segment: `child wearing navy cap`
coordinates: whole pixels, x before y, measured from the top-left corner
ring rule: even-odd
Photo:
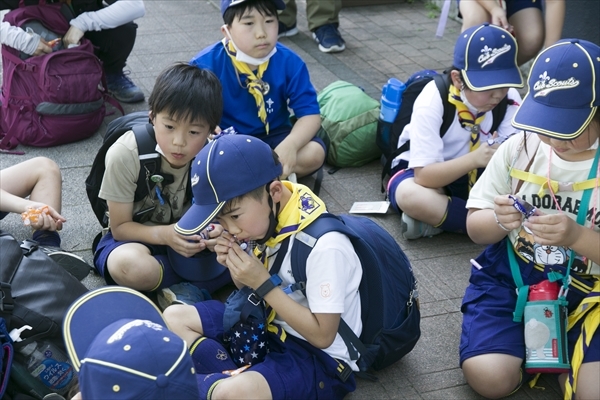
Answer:
[[[402,213],[401,231],[405,239],[414,239],[436,235],[443,231],[466,233],[466,214],[465,203],[470,189],[498,147],[499,142],[517,131],[509,124],[521,100],[516,88],[522,88],[523,82],[516,62],[517,44],[513,36],[504,29],[487,24],[468,29],[460,34],[455,45],[453,67],[449,74],[450,81],[447,102],[456,109],[452,123],[441,138],[441,129],[446,108],[434,81],[428,83],[415,100],[410,121],[404,128],[398,141],[399,155],[393,160],[391,174],[387,189],[389,199],[393,207]],[[506,104],[506,111],[501,121],[495,121],[494,109]],[[491,131],[493,126],[497,126],[496,132]]]
[[[240,133],[257,137],[269,144],[277,153],[283,166],[282,177],[287,177],[293,173],[300,177],[313,173],[323,165],[325,158],[325,146],[322,140],[316,136],[321,124],[320,111],[315,90],[311,82],[306,64],[296,53],[278,42],[278,11],[285,8],[284,0],[220,0],[224,24],[220,29],[225,39],[202,50],[191,60],[190,64],[213,71],[219,78],[223,87],[223,116],[219,124],[223,130],[232,126]],[[289,109],[293,110],[296,121],[292,126]]]
[[[219,262],[226,266],[238,288],[249,287],[261,302],[262,298],[273,310],[268,319],[268,342],[270,351],[262,362],[253,364],[242,372],[224,373],[224,368],[215,365],[214,348],[221,343],[224,331],[224,304],[215,300],[200,302],[193,305],[172,305],[165,310],[165,318],[173,330],[188,342],[199,376],[201,398],[213,398],[338,399],[355,389],[354,371],[358,369],[341,337],[337,333],[341,317],[359,337],[362,330],[359,288],[363,268],[349,238],[338,232],[328,232],[317,240],[307,260],[305,292],[290,290],[296,282],[291,272],[290,252],[296,239],[301,241],[302,231],[326,211],[325,204],[304,185],[278,180],[283,168],[269,145],[256,138],[245,135],[223,135],[207,145],[194,160],[192,171],[195,203],[175,226],[179,233],[190,235],[201,230],[215,219],[223,226],[224,232],[217,240],[215,248]],[[257,242],[258,246],[253,254],[249,254],[240,246],[239,242]],[[269,270],[281,259],[279,272]],[[209,354],[204,350],[207,343]]]
[[[97,289],[87,293],[74,302],[66,314],[63,324],[63,332],[65,343],[72,366],[78,373],[80,392],[72,398],[87,400],[100,399],[104,400],[115,399],[199,399],[198,383],[192,360],[187,351],[187,343],[169,330],[166,323],[157,307],[139,292],[124,287],[110,286]]]
[[[600,399],[600,332],[597,328],[600,317],[600,175],[598,146],[600,135],[600,46],[583,40],[564,39],[544,50],[534,61],[528,80],[529,91],[513,120],[513,125],[525,133],[511,138],[499,148],[471,192],[467,204],[469,211],[467,222],[468,233],[475,242],[489,245],[479,257],[472,261],[471,278],[462,303],[463,321],[460,348],[460,361],[465,377],[472,388],[486,398],[506,397],[528,379],[522,362],[532,359],[532,348],[527,343],[521,305],[527,298],[527,290],[520,289],[546,280],[558,282],[568,302],[567,353],[570,366],[558,377],[567,399]],[[533,206],[527,216],[523,215],[524,209],[514,205],[525,201]],[[548,354],[542,358],[556,357]]]

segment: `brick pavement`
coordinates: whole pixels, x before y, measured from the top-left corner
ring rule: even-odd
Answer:
[[[412,352],[395,365],[377,373],[378,382],[359,381],[357,391],[347,399],[480,399],[467,385],[458,366],[458,346],[461,322],[460,305],[469,274],[469,260],[483,248],[474,244],[465,236],[445,233],[429,239],[406,241],[399,236],[399,215],[388,214],[376,218],[398,241],[409,257],[419,280],[422,312],[422,338]],[[392,75],[404,81],[413,71],[425,68],[443,70],[451,65],[453,44],[460,27],[457,22],[449,19],[444,38],[435,39],[438,18],[430,18],[437,13],[420,2],[362,7],[344,8],[341,13],[341,31],[348,48],[339,54],[321,54],[308,32],[303,1],[299,0],[298,26],[301,34],[281,41],[298,53],[307,63],[313,83],[318,91],[339,78],[363,87],[368,94],[378,100],[383,83]],[[159,71],[173,61],[188,61],[198,50],[222,38],[219,31],[222,20],[215,0],[150,0],[146,2],[147,15],[139,20],[138,39],[129,61],[133,80],[149,94]],[[25,148],[26,156],[0,155],[0,169],[41,154],[56,160],[63,170],[63,213],[68,221],[62,234],[64,247],[81,255],[91,262],[91,242],[99,228],[85,196],[84,181],[104,133],[106,124],[118,115],[114,114],[107,118],[99,133],[85,141],[47,149]],[[325,174],[321,195],[331,211],[336,213],[348,211],[354,201],[382,200],[379,163],[375,161],[363,167],[342,169],[334,174]],[[550,380],[542,379],[546,390],[522,389],[510,398],[516,399],[560,399],[558,386]],[[15,214],[0,222],[0,227],[14,233],[19,238],[27,238],[28,232]],[[85,282],[92,288],[104,283],[98,276],[90,275]],[[147,109],[147,103],[124,106],[127,112]]]

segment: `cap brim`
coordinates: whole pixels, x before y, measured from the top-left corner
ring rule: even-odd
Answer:
[[[512,87],[517,88],[522,88],[525,84],[518,68],[512,68],[505,70],[491,70],[469,71],[462,71],[467,85],[472,91],[483,91],[501,88],[508,88]]]
[[[513,118],[512,125],[519,129],[536,133],[546,136],[562,140],[572,140],[578,137],[583,132],[595,115],[596,107],[582,109],[578,109],[551,107],[537,102],[531,99],[529,92]]]
[[[207,227],[212,222],[213,222],[226,202],[225,201],[217,204],[201,205],[193,204],[175,225],[175,231],[180,234],[185,235],[192,235],[196,234]]]
[[[75,301],[68,310],[63,323],[63,334],[67,351],[75,371],[79,372],[81,365],[81,359],[85,358],[88,348],[100,331],[115,322],[124,319],[137,319],[148,320],[168,328],[158,307],[142,294],[132,289],[118,286],[107,286],[88,292]]]

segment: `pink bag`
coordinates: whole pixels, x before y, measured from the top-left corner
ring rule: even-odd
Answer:
[[[94,54],[93,44],[83,37],[79,46],[55,51],[49,54],[21,59],[21,51],[2,45],[3,78],[0,99],[0,150],[9,150],[20,144],[41,147],[53,146],[77,141],[92,136],[99,128],[106,114],[105,101],[108,101],[123,112],[119,103],[107,94],[105,77],[100,60]],[[71,26],[61,12],[61,4],[45,4],[45,0],[41,0],[39,5],[19,8],[7,13],[4,19],[14,26],[21,26],[32,21],[39,21],[44,27],[60,36],[64,35]]]

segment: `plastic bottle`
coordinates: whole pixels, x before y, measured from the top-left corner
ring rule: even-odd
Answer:
[[[47,340],[41,340],[37,342],[32,342],[22,347],[18,348],[19,355],[16,356],[24,364],[31,375],[43,383],[46,387],[52,391],[62,395],[66,394],[70,388],[74,375],[74,371],[63,351]],[[20,335],[23,330],[32,329],[30,326],[26,325],[18,329],[13,329],[9,334],[14,342],[18,342],[22,341]]]
[[[406,88],[406,84],[395,78],[390,78],[385,86],[383,86],[380,104],[380,111],[377,136],[380,146],[387,148],[397,145],[390,143],[390,137],[391,127],[396,118],[401,105],[403,92]]]
[[[566,301],[563,296],[559,299],[560,283],[546,280],[530,286],[528,300],[525,306],[524,315],[524,331],[526,351],[525,369],[529,373],[563,373],[569,371],[569,360],[567,352],[566,332],[567,312]]]

